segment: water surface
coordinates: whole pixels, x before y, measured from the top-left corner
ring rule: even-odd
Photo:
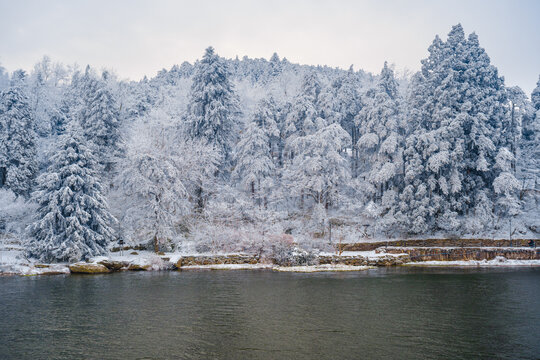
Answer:
[[[229,271],[121,273],[89,276],[0,277],[0,359],[361,359],[494,359],[540,359],[540,269],[440,269],[380,268],[363,272],[302,274],[265,271]]]

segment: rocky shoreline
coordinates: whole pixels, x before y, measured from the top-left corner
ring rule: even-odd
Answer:
[[[320,252],[309,258],[293,261],[242,253],[224,254],[202,254],[154,253],[141,248],[133,249],[116,249],[109,255],[71,264],[51,264],[21,263],[11,267],[0,265],[0,275],[50,275],[73,274],[103,274],[124,271],[178,271],[201,270],[256,270],[267,269],[277,271],[313,272],[320,271],[359,271],[377,267],[412,265],[451,266],[540,266],[540,248],[525,247],[529,240],[513,240],[514,247],[508,247],[509,240],[463,239],[456,240],[442,239],[370,242],[337,246],[337,250],[331,253]],[[300,253],[304,250],[298,249]]]

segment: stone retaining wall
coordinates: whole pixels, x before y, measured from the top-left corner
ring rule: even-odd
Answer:
[[[504,239],[497,240],[491,239],[483,239],[479,238],[477,239],[420,239],[398,240],[354,243],[341,244],[342,251],[371,251],[381,247],[389,246],[396,247],[528,247],[528,242],[532,240],[536,241],[537,245],[540,245],[540,239],[516,239],[512,240]],[[335,245],[337,249],[340,245]]]
[[[183,266],[196,265],[209,265],[232,264],[257,264],[259,261],[259,257],[255,255],[233,254],[231,255],[224,255],[202,256],[187,256],[181,257],[177,262],[175,267],[180,268]]]
[[[388,247],[375,250],[379,253],[385,253],[394,254],[407,253],[410,257],[411,261],[415,262],[422,261],[451,261],[484,260],[491,260],[499,256],[513,260],[540,260],[540,249],[524,248],[484,248],[464,247],[454,248],[414,247]]]
[[[394,255],[380,256],[372,258],[361,256],[356,255],[352,256],[344,255],[319,256],[319,264],[322,265],[331,264],[335,265],[336,264],[354,266],[390,266],[401,265],[405,263],[410,262],[410,258],[408,254],[398,255],[399,256]]]

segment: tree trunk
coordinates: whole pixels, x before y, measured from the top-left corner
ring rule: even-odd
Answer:
[[[154,237],[153,242],[154,248],[154,252],[157,253],[159,252],[158,239],[157,234],[155,234]]]

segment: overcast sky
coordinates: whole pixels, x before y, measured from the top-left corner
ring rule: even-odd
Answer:
[[[208,45],[214,46],[219,54],[226,57],[243,56],[269,58],[274,51],[293,62],[305,64],[323,64],[345,68],[354,63],[355,68],[378,73],[385,59],[399,69],[419,70],[421,59],[427,56],[427,48],[437,33],[444,38],[453,24],[461,22],[467,34],[474,30],[508,85],[520,85],[528,94],[532,91],[540,73],[540,0],[456,0],[450,1],[416,0],[398,1],[318,0],[264,0],[258,1],[236,0],[206,1],[202,0],[180,1],[96,0],[92,1],[72,0],[0,0],[0,64],[11,71],[17,68],[29,69],[45,54],[57,61],[114,69],[122,78],[139,79],[144,75],[152,76],[162,68],[199,58]]]

